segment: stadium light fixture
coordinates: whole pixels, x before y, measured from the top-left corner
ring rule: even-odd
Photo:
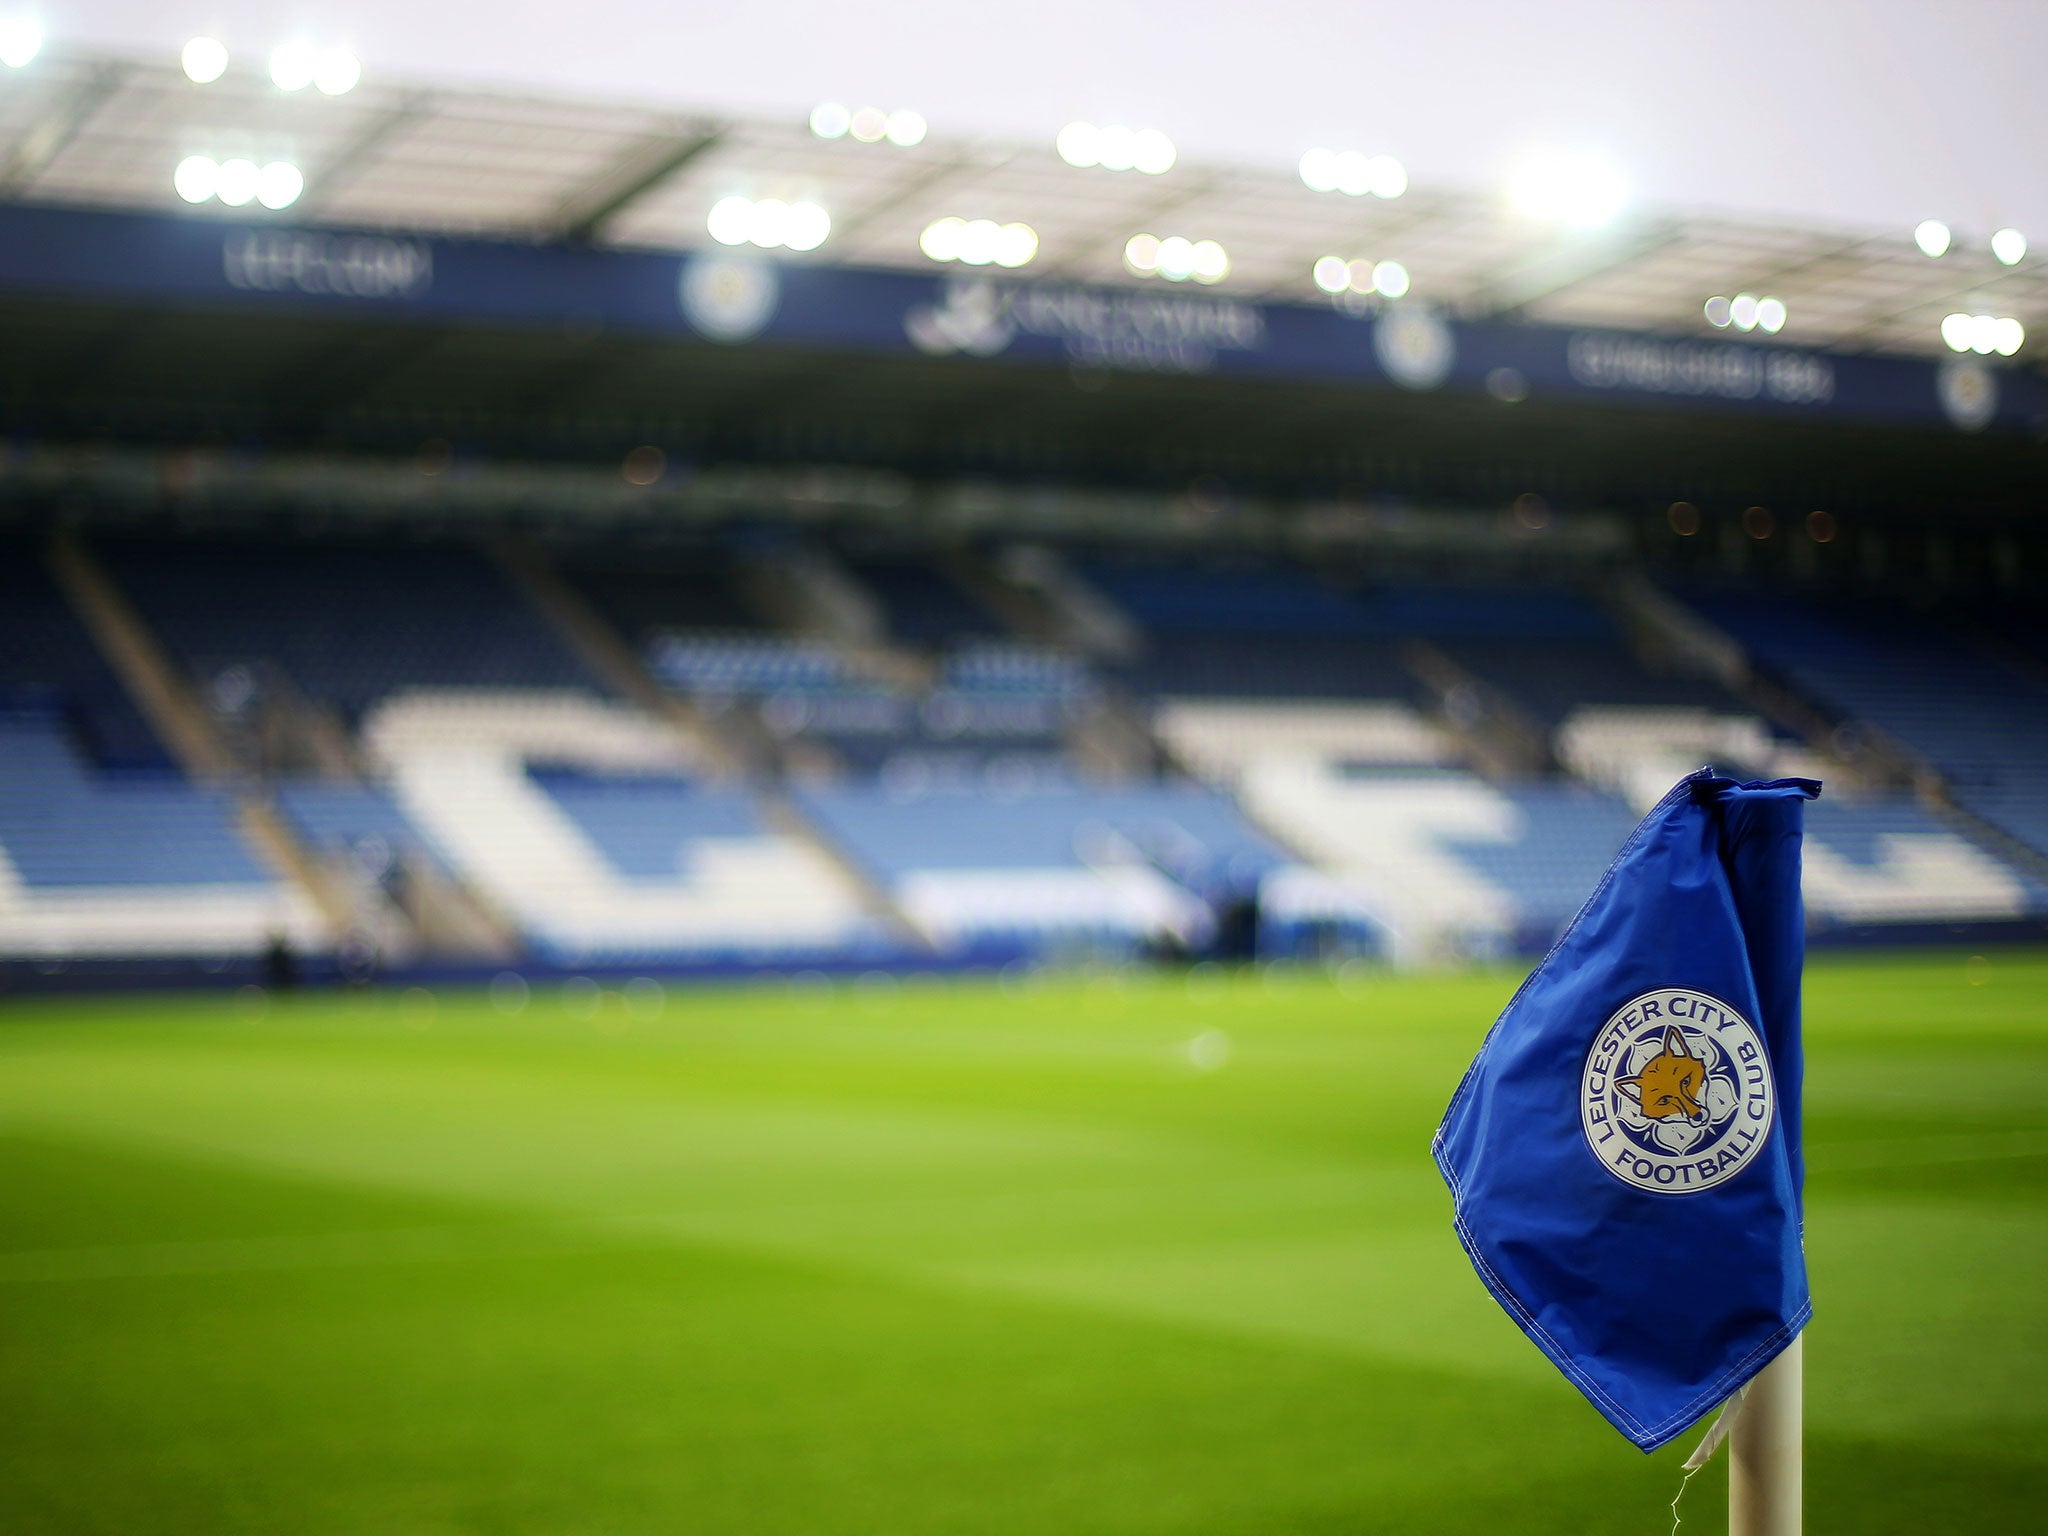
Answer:
[[[1775,297],[1741,293],[1731,298],[1717,294],[1704,304],[1704,314],[1709,323],[1717,328],[1733,328],[1740,331],[1760,330],[1773,335],[1783,329],[1788,317],[1788,310],[1783,301]]]
[[[229,60],[229,52],[223,43],[211,37],[199,36],[188,40],[181,51],[180,60],[181,68],[188,79],[197,84],[209,84],[219,79],[225,73]]]
[[[25,68],[40,52],[44,41],[43,30],[39,23],[29,18],[0,19],[0,64],[13,69]]]
[[[1952,232],[1946,224],[1938,220],[1928,219],[1916,226],[1913,235],[1915,244],[1924,255],[1930,258],[1939,258],[1949,250],[1952,242]]]
[[[1597,156],[1547,152],[1531,158],[1516,175],[1511,188],[1512,205],[1523,214],[1583,228],[1596,228],[1610,223],[1619,213],[1626,199],[1624,183],[1613,166]]]
[[[938,262],[957,261],[967,265],[995,265],[1012,269],[1028,264],[1036,255],[1039,243],[1037,235],[1028,225],[1017,223],[998,224],[985,218],[971,221],[949,216],[927,225],[920,238],[920,248],[927,257]]]
[[[707,217],[707,230],[715,241],[732,246],[751,244],[764,249],[784,248],[801,252],[817,249],[830,234],[830,215],[819,205],[804,199],[793,203],[774,198],[756,200],[741,196],[727,196],[713,205]]]
[[[1349,260],[1331,254],[1318,259],[1311,271],[1312,280],[1320,290],[1334,297],[1350,293],[1362,295],[1375,294],[1387,299],[1398,299],[1410,292],[1411,278],[1405,266],[1397,261],[1374,262],[1363,258]]]
[[[1946,316],[1941,323],[1940,332],[1943,342],[1953,351],[1960,353],[1970,352],[1983,355],[2013,356],[2024,344],[2025,332],[2023,324],[2017,318],[1956,312]]]
[[[928,134],[928,123],[922,115],[907,108],[890,111],[871,106],[850,109],[837,101],[827,101],[814,108],[808,120],[810,131],[820,139],[835,140],[850,136],[858,142],[871,144],[885,142],[906,148],[922,143]]]
[[[323,95],[336,96],[345,94],[359,83],[361,76],[360,62],[352,52],[344,48],[330,48],[322,52],[317,59],[313,75],[313,84]]]
[[[1229,273],[1229,261],[1226,250],[1214,240],[1192,241],[1183,236],[1155,237],[1147,232],[1132,237],[1125,246],[1125,264],[1139,276],[1157,276],[1176,283],[1191,280],[1207,285],[1216,283]]]
[[[2025,235],[2016,228],[2000,228],[1991,236],[1990,245],[1995,258],[2003,265],[2014,266],[2024,259],[2028,246]]]
[[[1368,156],[1355,151],[1336,152],[1322,147],[1305,152],[1298,165],[1298,173],[1305,186],[1317,192],[1336,192],[1355,197],[1371,195],[1386,199],[1399,198],[1409,186],[1407,171],[1400,161],[1388,155]]]
[[[1101,128],[1086,122],[1071,122],[1061,129],[1055,140],[1055,150],[1064,162],[1079,169],[1098,168],[1114,171],[1135,171],[1149,175],[1161,175],[1175,164],[1178,152],[1168,137],[1157,129],[1134,130],[1117,124]]]
[[[277,88],[288,93],[302,90],[313,83],[319,60],[314,50],[308,44],[293,42],[281,45],[273,50],[268,61],[269,77]]]

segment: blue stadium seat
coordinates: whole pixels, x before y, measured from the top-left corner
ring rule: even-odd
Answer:
[[[29,887],[263,885],[274,877],[258,864],[236,830],[234,802],[226,793],[196,787],[171,774],[95,779],[74,752],[59,721],[45,713],[0,713],[0,844],[23,883]]]

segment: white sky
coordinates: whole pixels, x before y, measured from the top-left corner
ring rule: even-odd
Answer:
[[[0,0],[0,16],[38,11],[53,44],[174,53],[185,37],[204,30],[251,62],[290,36],[352,44],[369,74],[432,82],[486,84],[758,114],[803,114],[823,98],[922,110],[934,132],[1047,137],[1070,117],[1163,128],[1188,156],[1290,165],[1310,145],[1397,153],[1418,182],[1493,188],[1531,145],[1599,151],[1616,163],[1639,201],[1877,227],[1941,217],[1975,240],[2012,222],[2048,246],[2048,0],[1338,0],[1019,0],[1006,6],[967,0],[550,0]]]

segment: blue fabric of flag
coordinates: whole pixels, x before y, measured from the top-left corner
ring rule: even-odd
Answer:
[[[1796,1336],[1811,1314],[1803,1244],[1801,977],[1805,941],[1800,885],[1803,808],[1821,786],[1805,779],[1740,784],[1704,769],[1682,781],[1640,823],[1571,925],[1502,1012],[1453,1098],[1433,1147],[1453,1196],[1456,1231],[1483,1282],[1521,1328],[1612,1423],[1646,1452],[1664,1444],[1736,1391]]]

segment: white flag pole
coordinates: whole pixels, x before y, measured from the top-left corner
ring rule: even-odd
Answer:
[[[1730,1430],[1730,1536],[1801,1536],[1803,1500],[1803,1333],[1752,1379]]]

